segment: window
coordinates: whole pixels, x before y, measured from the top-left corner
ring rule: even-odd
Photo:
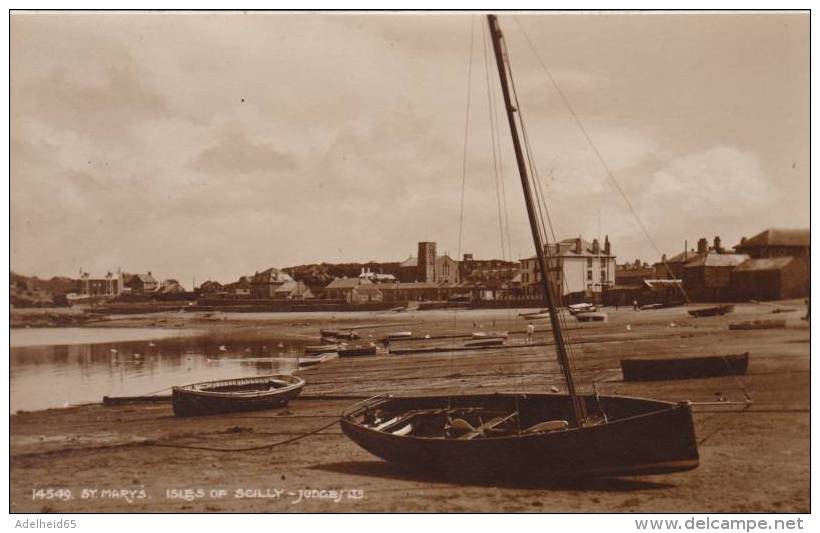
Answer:
[[[606,272],[607,271],[602,269],[600,272],[600,278],[602,283],[606,282],[607,278]]]
[[[587,268],[592,268],[593,264],[593,260],[592,257],[588,257],[587,260]]]
[[[592,270],[588,270],[587,273],[587,280],[592,282],[593,276]]]

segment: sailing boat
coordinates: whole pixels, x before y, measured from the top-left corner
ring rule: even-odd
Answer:
[[[558,359],[566,386],[566,394],[497,393],[493,394],[401,397],[379,396],[355,404],[342,413],[341,426],[345,434],[363,448],[381,458],[417,470],[428,470],[450,477],[500,477],[516,479],[656,474],[689,470],[698,466],[699,458],[690,402],[673,403],[647,399],[579,393],[574,377],[562,319],[557,309],[559,289],[549,269],[549,251],[543,244],[522,144],[528,140],[518,135],[519,111],[512,101],[514,87],[504,39],[496,16],[489,14],[487,18],[535,249],[541,272],[542,290],[548,310]]]

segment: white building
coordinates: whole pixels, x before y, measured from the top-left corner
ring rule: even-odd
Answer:
[[[548,256],[557,273],[556,281],[560,283],[563,295],[582,292],[589,294],[601,292],[614,285],[615,277],[615,262],[616,256],[612,255],[609,240],[606,236],[603,248],[595,238],[591,243],[580,238],[563,240],[556,244],[551,244],[546,247]],[[525,296],[534,297],[540,294],[541,275],[536,256],[521,260],[521,285]]]

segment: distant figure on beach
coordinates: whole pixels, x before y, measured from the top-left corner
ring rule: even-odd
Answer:
[[[635,310],[635,311],[639,310],[638,302],[637,300],[633,300],[633,310]]]
[[[527,327],[527,336],[526,343],[529,344],[531,343],[533,338],[534,332],[534,327],[532,323],[529,323]]]

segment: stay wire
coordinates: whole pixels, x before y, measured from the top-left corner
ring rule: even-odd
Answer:
[[[519,123],[521,127],[524,140],[525,149],[528,155],[527,163],[530,168],[530,174],[534,173],[532,169],[534,161],[531,152],[529,138],[526,132],[526,128],[517,92],[513,71],[506,47],[506,41],[502,45],[513,95]],[[560,334],[567,352],[567,364],[570,375],[575,371],[574,354],[566,326],[566,322],[560,310],[556,307],[557,319],[561,327]],[[542,243],[548,242],[542,207],[542,202],[538,202],[538,206],[540,217],[537,217],[536,229],[541,237]],[[549,276],[548,290],[552,290],[554,284],[550,266],[552,262],[552,256],[549,245],[544,247],[547,257],[546,272],[542,272],[543,277]],[[537,191],[537,187],[528,184],[532,190]],[[553,298],[559,297],[553,291]],[[560,248],[557,241],[556,248]],[[556,300],[561,302],[561,297]]]
[[[523,25],[517,17],[513,17],[520,29],[522,34],[545,73],[564,104],[599,162],[617,191],[620,195],[653,249],[666,268],[672,279],[675,279],[674,274],[651,235],[609,166],[600,151],[597,147],[566,96],[538,53]],[[692,303],[681,284],[676,284],[680,290],[687,303]]]

